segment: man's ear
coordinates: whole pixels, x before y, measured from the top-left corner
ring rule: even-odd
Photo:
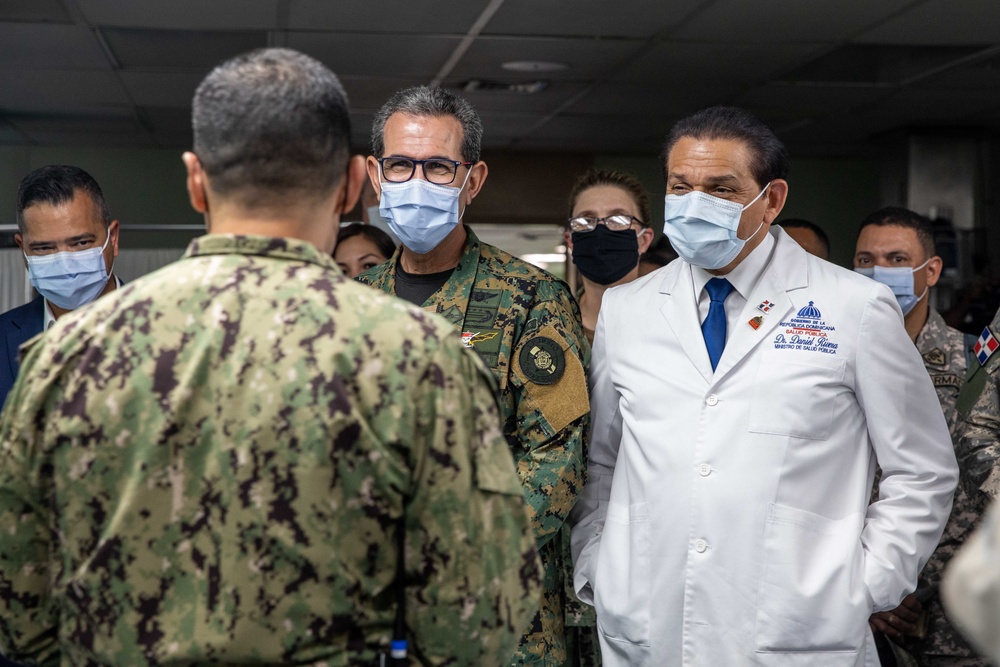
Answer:
[[[365,157],[356,154],[349,159],[340,187],[340,192],[338,196],[338,216],[344,216],[355,207],[359,198],[365,178],[367,178]]]
[[[112,220],[108,227],[109,241],[109,245],[112,249],[112,257],[114,258],[118,256],[119,250],[119,235],[120,225],[118,220]]]
[[[488,169],[485,162],[479,161],[471,167],[466,188],[465,200],[465,205],[468,206],[478,194],[482,188],[486,180],[488,173]]]
[[[770,184],[767,191],[764,196],[766,200],[767,205],[763,219],[765,223],[769,224],[775,220],[782,210],[786,200],[788,192],[788,183],[783,179],[775,179]]]
[[[208,210],[207,188],[207,178],[198,158],[193,152],[187,151],[182,154],[182,160],[185,166],[187,173],[187,178],[186,182],[189,195],[189,200],[195,211],[201,214],[205,214]]]
[[[19,233],[15,233],[14,240],[17,246],[24,252],[25,252],[23,236]]]
[[[926,284],[929,288],[935,286],[939,280],[943,269],[943,260],[938,256],[932,256],[923,270],[926,271]]]
[[[381,199],[381,184],[379,172],[379,165],[377,159],[373,156],[368,156],[366,162],[367,175],[375,192],[376,198]]]

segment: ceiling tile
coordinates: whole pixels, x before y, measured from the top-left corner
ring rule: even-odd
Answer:
[[[42,144],[80,144],[125,145],[146,144],[149,140],[148,134],[129,111],[116,112],[108,111],[99,115],[76,114],[40,115],[27,114],[9,115],[5,119],[32,142]]]
[[[206,72],[223,61],[250,50],[267,46],[267,34],[263,32],[222,31],[156,30],[122,28],[103,28],[102,32],[122,68],[155,68],[159,69],[192,68]]]
[[[780,75],[780,79],[790,81],[817,82],[848,82],[900,84],[968,57],[982,51],[978,46],[915,46],[856,44],[846,44],[822,55],[801,66]]]
[[[205,76],[202,72],[165,72],[123,71],[120,75],[131,98],[139,106],[173,107],[189,110],[195,90]]]
[[[397,0],[390,2],[331,2],[327,0],[301,0],[291,3],[287,27],[293,30],[329,30],[339,32],[392,33],[451,34],[466,34],[482,11],[483,3],[460,0],[437,0],[432,4],[426,2]]]
[[[773,83],[749,89],[730,101],[734,104],[765,111],[773,117],[779,110],[785,117],[804,118],[819,118],[844,113],[861,108],[866,108],[891,94],[890,90],[882,88],[839,85],[788,85]]]
[[[64,67],[68,69],[110,69],[110,63],[103,53],[96,37],[86,28],[72,25],[17,23],[0,23],[0,66],[4,69],[48,69]]]
[[[910,9],[857,36],[856,41],[890,44],[921,45],[948,44],[997,44],[1000,21],[1000,4],[995,0],[930,0],[923,3],[917,3]]]
[[[550,83],[545,89],[537,93],[525,94],[497,91],[465,91],[461,85],[453,85],[454,92],[466,99],[478,110],[489,109],[491,113],[538,113],[543,114],[554,111],[567,101],[586,90],[587,86],[581,83],[555,81]]]
[[[369,112],[374,112],[384,104],[394,93],[405,88],[425,83],[424,79],[415,77],[407,79],[403,78],[381,78],[362,76],[339,76],[340,80],[348,95],[351,109],[355,111],[365,110]]]
[[[643,45],[640,41],[617,39],[609,40],[557,38],[480,38],[475,41],[448,77],[454,79],[493,79],[510,80],[512,75],[501,67],[503,63],[513,61],[554,61],[568,65],[567,69],[555,72],[547,72],[541,76],[525,75],[517,78],[525,81],[540,78],[555,80],[586,80],[601,76],[635,53]]]
[[[729,44],[698,42],[665,42],[648,51],[622,71],[618,79],[633,82],[656,82],[660,85],[706,83],[713,85],[731,85],[737,87],[767,80],[775,74],[800,65],[822,53],[826,47],[818,43],[752,44]]]
[[[599,0],[507,0],[486,26],[483,33],[498,35],[527,35],[612,36],[634,38],[647,38],[673,25],[683,17],[676,4],[653,0],[632,0],[625,11],[621,4]]]
[[[52,23],[71,23],[72,19],[67,13],[60,0],[5,0],[0,5],[0,21],[18,21]]]
[[[406,35],[374,35],[291,32],[287,36],[287,46],[304,52],[322,61],[340,76],[415,77],[414,84],[430,82],[459,43],[459,38]]]
[[[670,33],[672,39],[743,43],[764,42],[770,45],[780,42],[799,42],[805,39],[812,41],[840,42],[910,4],[914,0],[883,0],[851,4],[803,2],[799,0],[768,0],[760,2],[747,2],[743,0],[722,0],[708,4],[707,8]]]
[[[144,28],[196,30],[231,29],[257,29],[270,30],[276,27],[278,0],[213,0],[209,3],[202,0],[170,0],[166,2],[105,0],[75,0],[91,25]]]
[[[10,110],[63,112],[68,111],[80,111],[89,107],[104,107],[127,106],[129,102],[120,84],[112,72],[54,70],[48,71],[28,71],[0,70],[0,109]]]
[[[671,117],[678,118],[709,106],[724,103],[731,99],[733,92],[731,87],[721,86],[687,86],[680,88],[665,83],[653,84],[643,84],[610,82],[597,85],[567,111],[579,115],[605,115],[617,117],[619,122],[629,122],[621,118],[636,117],[650,118]]]

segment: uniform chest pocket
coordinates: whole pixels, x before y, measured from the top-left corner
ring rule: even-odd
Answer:
[[[842,359],[814,352],[798,354],[777,350],[763,353],[755,378],[749,418],[749,432],[780,435],[819,440],[827,439],[831,430],[837,400],[847,389],[844,384],[846,362]]]

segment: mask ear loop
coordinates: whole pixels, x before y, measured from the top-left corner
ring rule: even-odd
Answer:
[[[751,206],[758,200],[760,199],[770,186],[772,182],[769,181],[764,187],[761,191],[754,199],[741,209],[741,212],[744,211]],[[758,227],[744,242],[748,242],[750,239],[754,238],[763,226],[763,219]]]

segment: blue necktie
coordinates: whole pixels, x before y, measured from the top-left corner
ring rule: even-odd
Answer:
[[[727,322],[724,301],[734,289],[733,285],[723,278],[712,278],[705,284],[705,289],[710,298],[710,305],[708,314],[701,327],[706,346],[714,372],[723,352],[726,341]]]

